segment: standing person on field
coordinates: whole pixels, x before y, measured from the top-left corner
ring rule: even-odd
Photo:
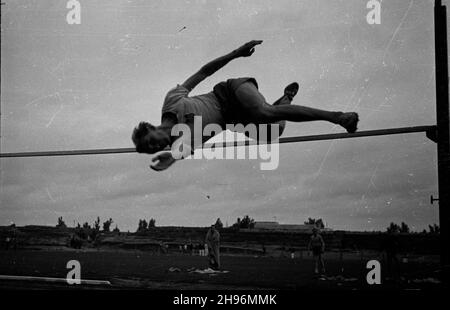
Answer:
[[[325,248],[325,243],[322,237],[318,232],[318,228],[314,227],[312,231],[313,233],[310,239],[308,246],[308,250],[313,252],[312,253],[314,258],[315,264],[315,274],[318,274],[320,269],[321,274],[325,274],[325,268],[324,264],[323,255]]]
[[[220,268],[220,251],[219,253],[220,245],[220,235],[215,226],[216,225],[211,225],[211,226],[207,233],[205,240],[208,250],[208,257],[209,267],[215,270],[221,269]]]

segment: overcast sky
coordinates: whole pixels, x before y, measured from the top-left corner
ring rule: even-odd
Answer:
[[[357,111],[360,115],[360,130],[435,124],[435,95],[433,29],[433,0],[382,0],[380,26],[366,23],[366,0],[227,0],[217,1],[203,0],[177,1],[173,0],[81,1],[81,25],[68,25],[66,21],[66,1],[5,1],[1,15],[1,152],[133,147],[130,137],[133,127],[142,119],[158,124],[163,97],[169,89],[182,82],[205,63],[232,50],[249,40],[260,39],[265,41],[250,58],[236,60],[197,87],[192,95],[209,92],[216,83],[231,77],[253,76],[258,80],[261,91],[269,102],[276,100],[289,82],[298,81],[302,88],[293,103],[332,110]],[[207,226],[219,218],[230,225],[246,214],[257,220],[290,224],[303,223],[308,217],[323,218],[331,228],[354,230],[383,230],[392,222],[406,222],[416,231],[438,222],[437,206],[429,205],[429,196],[437,193],[436,146],[421,134],[404,135],[280,145],[280,165],[275,171],[260,171],[259,160],[191,160],[177,163],[168,170],[159,173],[149,169],[151,156],[134,154],[67,157],[1,159],[0,226],[14,221],[17,225],[55,225],[59,215],[71,226],[76,222],[93,221],[98,215],[103,220],[111,217],[121,230],[136,230],[138,219],[155,217],[157,225]],[[284,136],[342,132],[341,128],[323,122],[288,124]]]

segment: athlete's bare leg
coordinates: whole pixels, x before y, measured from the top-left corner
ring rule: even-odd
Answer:
[[[255,124],[274,123],[285,120],[286,121],[298,122],[319,121],[326,121],[343,126],[348,132],[355,132],[358,120],[358,115],[353,112],[348,113],[328,111],[297,105],[285,104],[271,105],[267,103],[265,99],[252,82],[245,82],[235,92],[236,96],[246,111],[250,118],[249,120]]]
[[[299,88],[299,84],[294,82],[288,85],[284,90],[284,94],[277,100],[272,104],[273,106],[282,105],[287,105],[291,104],[293,99],[297,93]],[[274,140],[282,135],[285,129],[286,125],[286,120],[275,122],[271,124],[278,125],[278,136],[272,136],[271,128],[267,133],[268,137],[264,139],[261,137],[259,137],[259,128],[257,128],[257,136],[252,136],[252,132],[244,132],[245,135],[255,140],[263,141],[265,142]]]

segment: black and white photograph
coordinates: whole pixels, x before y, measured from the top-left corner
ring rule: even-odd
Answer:
[[[0,188],[0,289],[17,291],[137,291],[163,297],[163,304],[207,308],[214,305],[279,305],[297,294],[343,293],[442,292],[450,287],[450,143],[447,33],[449,0],[1,0]]]

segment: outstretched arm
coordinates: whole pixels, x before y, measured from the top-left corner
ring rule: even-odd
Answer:
[[[247,43],[235,50],[230,53],[216,59],[210,62],[205,65],[196,73],[187,79],[182,85],[184,87],[190,91],[198,85],[202,81],[216,72],[227,64],[232,60],[241,57],[248,57],[252,55],[255,50],[254,47],[262,43],[262,40],[254,40]]]

